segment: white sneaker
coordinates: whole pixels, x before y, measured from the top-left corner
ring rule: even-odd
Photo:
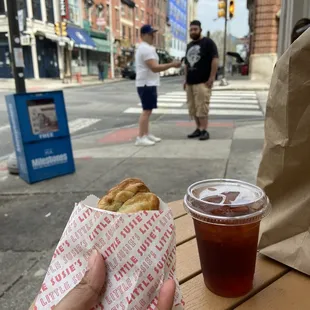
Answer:
[[[149,140],[147,136],[142,136],[144,137],[137,137],[135,144],[137,146],[151,146],[155,145],[155,142],[154,142],[150,140]]]
[[[155,142],[160,142],[162,139],[151,134],[150,133],[147,137],[150,141]]]

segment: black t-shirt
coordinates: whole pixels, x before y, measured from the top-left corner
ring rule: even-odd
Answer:
[[[198,41],[193,41],[188,44],[186,54],[185,63],[188,69],[187,72],[187,81],[186,79],[187,84],[191,85],[195,84],[206,83],[210,77],[212,60],[215,58],[218,58],[218,53],[217,46],[212,39],[204,37]]]

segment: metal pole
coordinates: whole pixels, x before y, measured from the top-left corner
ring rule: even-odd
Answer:
[[[112,5],[112,0],[110,0],[109,11],[109,21],[110,39],[110,58],[111,74],[111,78],[114,79],[115,77],[114,60],[114,42],[113,29],[113,25],[112,12],[113,14]]]
[[[20,38],[19,24],[18,23],[17,6],[16,1],[7,1],[7,11],[9,27],[10,52],[13,67],[12,69],[15,82],[16,93],[25,93],[26,89],[24,75],[23,51]]]
[[[227,86],[228,84],[228,82],[226,80],[226,74],[225,70],[226,66],[226,58],[227,40],[227,28],[228,16],[227,18],[228,12],[228,0],[225,0],[225,20],[224,37],[224,43],[223,60],[223,76],[221,81],[220,86]]]
[[[63,70],[63,83],[65,83],[65,75],[66,71],[65,64],[66,64],[65,59],[66,55],[65,54],[65,46],[60,46],[60,52],[62,53],[63,67],[62,72]],[[60,3],[58,3],[59,9],[59,20],[60,38],[61,43],[62,41],[63,36],[62,27],[62,22],[63,20],[61,7]]]

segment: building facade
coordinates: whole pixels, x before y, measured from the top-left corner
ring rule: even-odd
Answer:
[[[279,22],[278,13],[281,7],[281,0],[248,0],[249,17],[250,33],[250,48],[251,52],[250,61],[250,75],[252,79],[261,80],[270,80],[274,66],[277,60],[278,37],[279,29]]]
[[[169,22],[171,26],[171,42],[170,53],[174,58],[180,59],[185,56],[187,40],[188,19],[187,17],[188,9],[187,4],[187,0],[168,0],[167,11],[167,15]]]
[[[59,40],[54,31],[54,24],[58,14],[58,4],[56,0],[17,0],[17,4],[18,10],[23,10],[24,14],[24,25],[23,34],[21,40],[23,46],[23,50],[25,66],[25,78],[55,78],[59,77],[61,66],[59,60],[60,49],[58,44]],[[6,16],[7,4],[7,0],[0,0],[0,77],[5,78],[12,78],[11,62],[11,58],[9,50],[9,43],[8,39],[9,35],[8,21]]]

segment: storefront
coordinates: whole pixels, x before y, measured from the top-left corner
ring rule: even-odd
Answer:
[[[80,28],[69,25],[67,28],[68,37],[74,42],[74,47],[72,51],[72,74],[80,73],[83,75],[89,75],[88,68],[88,51],[95,51],[97,48],[94,40],[90,37],[86,31]]]
[[[8,38],[6,34],[4,33],[0,33],[0,78],[12,78],[11,60],[10,56]],[[30,46],[23,46],[23,51],[25,67],[24,69],[25,77],[28,78],[33,78],[34,76],[32,59]]]

